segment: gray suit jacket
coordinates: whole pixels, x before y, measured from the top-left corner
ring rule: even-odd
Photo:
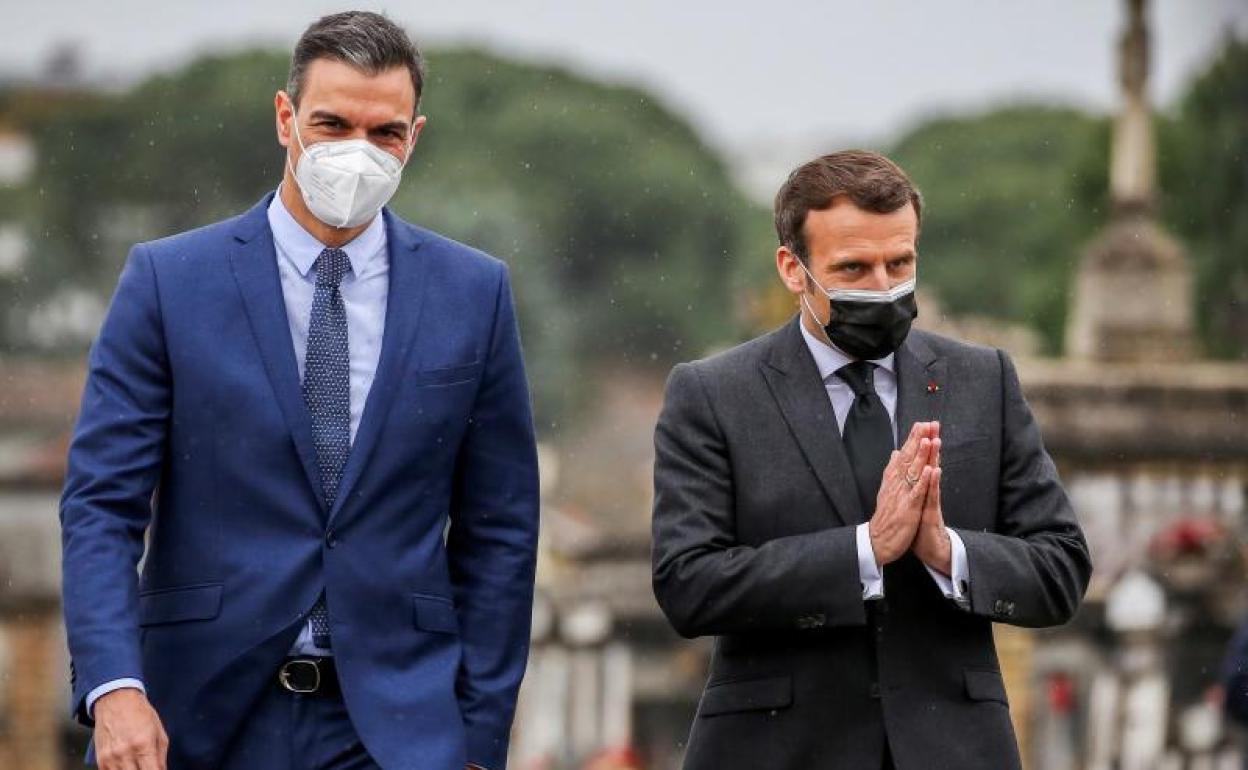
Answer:
[[[898,769],[1000,770],[1020,766],[992,634],[992,621],[1035,627],[1063,624],[1075,613],[1086,587],[1092,567],[1085,540],[1023,396],[1013,365],[1004,353],[913,330],[897,354],[898,385],[897,428],[904,437],[916,421],[941,420],[943,513],[966,545],[970,577],[968,611],[945,598],[917,559],[910,555],[885,567],[885,600],[863,602],[853,527],[865,520],[829,399],[795,319],[781,329],[706,360],[679,365],[672,371],[656,433],[653,571],[655,597],[682,636],[717,636],[709,677],[688,742],[686,770],[877,770],[888,744]]]

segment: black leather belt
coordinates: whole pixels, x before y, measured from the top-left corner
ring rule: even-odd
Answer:
[[[293,657],[287,659],[279,669],[277,678],[280,686],[287,691],[298,694],[336,697],[340,696],[341,692],[333,657]]]

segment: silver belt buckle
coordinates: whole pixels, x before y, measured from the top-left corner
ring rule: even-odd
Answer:
[[[301,694],[309,694],[314,693],[320,689],[321,681],[321,670],[315,661],[306,659],[293,659],[285,662],[279,670],[278,678],[281,685],[290,692]],[[308,685],[301,681],[295,681],[304,679],[310,669],[311,684]]]

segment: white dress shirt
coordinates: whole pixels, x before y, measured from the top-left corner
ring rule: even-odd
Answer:
[[[340,248],[347,253],[351,269],[343,278],[339,288],[347,317],[349,361],[350,440],[354,440],[379,361],[389,287],[389,263],[384,218],[379,214],[362,233]],[[299,225],[282,202],[280,187],[266,211],[274,242],[282,292],[301,383],[303,378],[309,329],[316,282],[315,262],[326,246]],[[92,690],[85,701],[90,715],[96,701],[109,692],[128,687],[146,691],[143,682],[132,677],[108,682]],[[333,651],[315,646],[310,625],[305,625],[291,649],[291,655],[329,656]]]
[[[820,339],[811,333],[803,322],[798,321],[803,337],[814,359],[832,405],[839,430],[843,435],[844,426],[855,396],[850,386],[835,373],[855,360],[828,341]],[[946,597],[966,608],[969,573],[964,542],[956,532],[946,527],[951,543],[952,554],[951,565],[952,576],[948,576],[926,565],[928,572]],[[884,582],[882,570],[876,562],[870,541],[869,524],[865,522],[856,527],[857,556],[864,600],[882,599],[884,595]],[[874,374],[875,391],[887,411],[893,430],[895,448],[898,442],[896,421],[897,385],[894,353],[883,358],[871,361],[876,367]]]

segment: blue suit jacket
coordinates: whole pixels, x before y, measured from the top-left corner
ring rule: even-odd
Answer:
[[[503,770],[518,687],[527,657],[538,517],[538,482],[531,410],[506,267],[486,255],[385,214],[390,260],[389,299],[380,361],[334,507],[322,500],[309,416],[302,398],[266,209],[271,195],[240,217],[133,248],[91,356],[81,411],[72,443],[62,504],[64,605],[72,663],[74,708],[82,720],[84,696],[101,683],[124,677],[142,678],[171,738],[171,768],[214,768],[256,697],[273,684],[276,670],[318,595],[327,592],[336,659],[349,713],[368,750],[385,768],[462,769],[466,762]],[[140,578],[135,579],[146,533],[149,539]]]

